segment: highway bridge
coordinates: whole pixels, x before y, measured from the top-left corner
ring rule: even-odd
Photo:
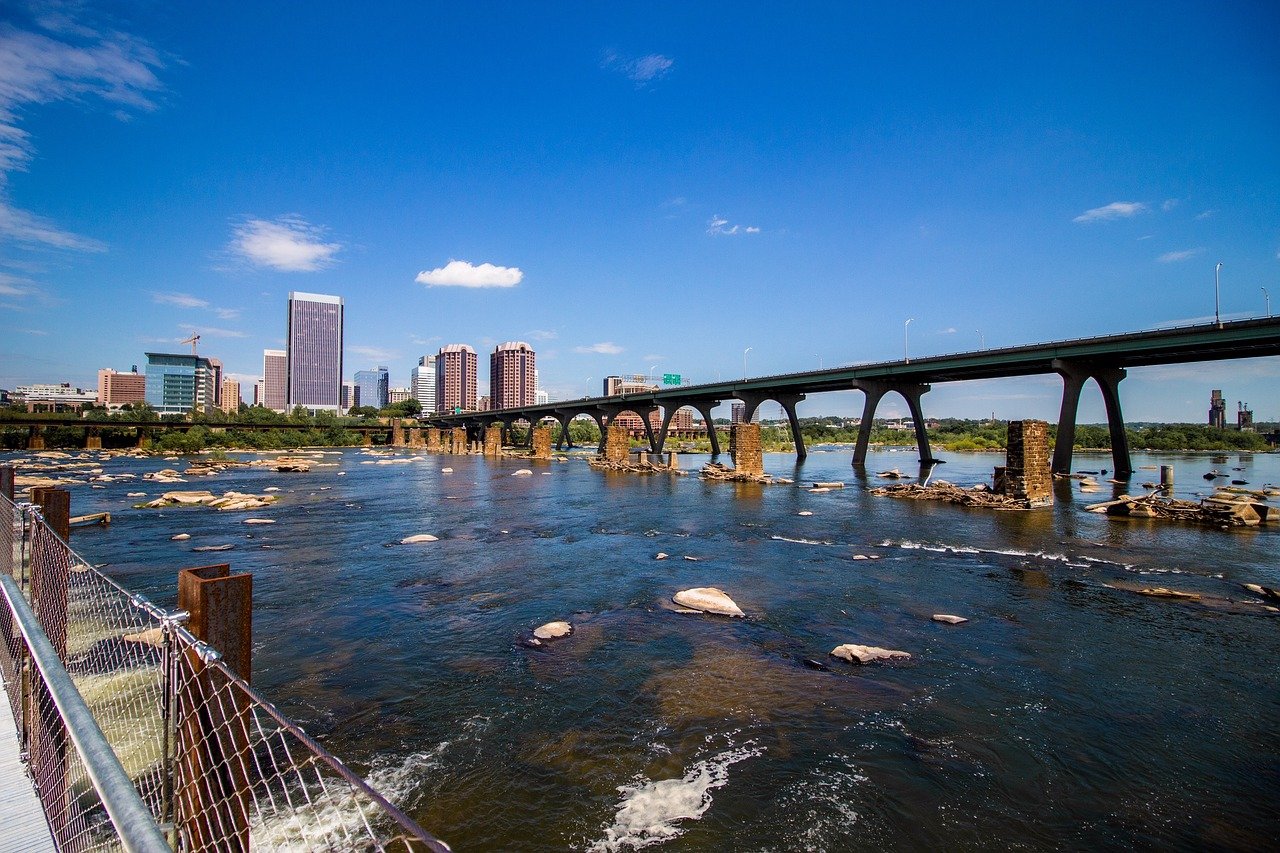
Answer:
[[[742,401],[748,418],[768,399],[780,404],[788,417],[798,456],[807,454],[795,412],[795,405],[812,393],[860,389],[865,395],[861,425],[853,459],[855,466],[865,462],[875,410],[883,396],[894,391],[904,398],[910,408],[922,464],[937,462],[930,450],[920,398],[936,383],[1049,374],[1061,375],[1064,385],[1053,464],[1054,472],[1069,472],[1079,397],[1084,384],[1092,378],[1100,387],[1106,408],[1115,472],[1121,479],[1133,473],[1118,388],[1128,368],[1280,355],[1280,317],[1204,324],[936,356],[855,365],[819,370],[679,387],[608,397],[594,397],[510,409],[426,416],[421,421],[429,427],[478,427],[496,422],[509,426],[517,422],[555,418],[561,425],[559,447],[567,437],[569,421],[580,415],[590,415],[604,431],[611,419],[626,411],[642,417],[652,451],[662,452],[674,412],[684,406],[695,408],[711,425],[711,409],[728,400]],[[650,412],[662,409],[661,425],[656,435],[649,423]],[[714,430],[709,431],[713,454],[721,452]]]

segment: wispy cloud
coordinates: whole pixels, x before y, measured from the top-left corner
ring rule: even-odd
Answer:
[[[415,336],[411,336],[410,339],[411,343],[420,346],[426,346],[434,344],[437,344],[444,339],[440,336],[433,336],[426,338],[422,338]]]
[[[356,355],[362,356],[367,359],[382,363],[392,361],[399,358],[399,354],[383,348],[371,346],[356,345],[346,347],[347,351]]]
[[[22,297],[34,292],[34,283],[27,279],[0,272],[0,296]]]
[[[499,266],[488,263],[474,265],[469,262],[451,259],[445,266],[428,271],[421,271],[414,280],[429,287],[448,286],[470,288],[513,288],[522,281],[524,273],[519,268]]]
[[[21,329],[20,332],[25,334],[37,336],[45,336],[49,335],[49,331],[38,329]]]
[[[948,327],[943,329],[939,330],[938,334],[948,335],[957,333],[957,329],[954,327]]]
[[[65,101],[82,102],[96,97],[117,107],[112,114],[127,118],[129,109],[154,110],[153,95],[162,87],[154,72],[163,65],[155,51],[145,42],[119,32],[100,33],[59,14],[38,16],[36,27],[44,32],[20,29],[13,25],[0,25],[0,192],[6,186],[8,173],[25,169],[36,153],[31,134],[20,125],[27,107]],[[38,215],[12,207],[5,198],[0,198],[0,233],[22,244],[83,251],[103,251],[102,242],[65,231]]]
[[[0,197],[0,234],[26,245],[41,245],[54,248],[91,252],[101,252],[106,250],[106,245],[100,241],[72,233],[59,228],[47,219],[14,207]],[[3,76],[3,62],[0,62],[0,80]],[[4,138],[0,135],[0,149],[4,144]],[[0,176],[0,187],[3,183],[3,176]],[[0,122],[0,134],[4,132]]]
[[[1195,257],[1203,253],[1203,248],[1194,248],[1186,250],[1173,251],[1162,254],[1156,260],[1161,263],[1175,263],[1185,261]]]
[[[642,360],[646,362],[657,362],[666,360],[667,356],[656,354],[649,354],[642,356]]]
[[[241,338],[248,337],[246,333],[241,331],[201,325],[189,324],[178,324],[179,328],[191,334],[198,334],[202,337],[231,338]]]
[[[1194,218],[1195,220],[1200,221],[1208,219],[1214,216],[1218,212],[1214,209],[1207,209],[1198,214]]]
[[[1161,207],[1164,212],[1168,212],[1171,211],[1178,206],[1180,200],[1171,198],[1172,199],[1167,199],[1162,203]]]
[[[238,319],[241,313],[241,309],[215,307],[212,309],[216,316],[225,320]]]
[[[708,222],[707,234],[715,236],[728,236],[742,234],[759,234],[761,229],[755,226],[744,226],[736,224],[730,224],[728,220],[718,215],[714,215]]]
[[[621,73],[639,87],[647,85],[665,76],[674,65],[674,60],[662,54],[649,54],[635,58],[625,56],[615,51],[607,51],[602,55],[601,68]]]
[[[210,307],[208,301],[199,298],[188,294],[173,292],[152,292],[153,301],[160,304],[167,304],[185,308],[197,308],[202,309]]]
[[[233,227],[233,237],[229,247],[231,252],[254,265],[289,272],[312,272],[331,266],[343,245],[336,242],[325,242],[325,229],[312,225],[299,216],[291,214],[279,217],[273,221],[250,218]]]
[[[536,329],[526,333],[526,337],[539,341],[548,341],[558,339],[558,334],[553,330],[548,330]]]
[[[1077,223],[1088,223],[1125,218],[1129,218],[1148,211],[1150,206],[1141,202],[1116,201],[1106,205],[1088,210],[1072,220]]]
[[[597,354],[616,355],[623,352],[624,348],[611,342],[601,342],[586,346],[579,346],[574,348],[574,352],[582,354]]]

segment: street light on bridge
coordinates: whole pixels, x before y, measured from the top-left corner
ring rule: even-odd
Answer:
[[[1271,317],[1271,313],[1268,290],[1263,286],[1261,289],[1264,296],[1265,303],[1266,307],[1266,315],[1269,319]]]
[[[590,384],[593,377],[588,377],[586,382],[587,390],[587,396],[590,397],[591,393]]]
[[[1222,323],[1220,318],[1219,301],[1219,272],[1224,263],[1218,262],[1215,267],[1215,321],[1218,328],[1222,329]]]
[[[909,325],[915,318],[908,318],[904,324],[904,363],[909,363],[908,344],[908,331]]]
[[[747,347],[743,353],[744,376],[744,380],[746,379],[748,374],[747,367],[747,355],[752,349],[752,347]]]
[[[984,333],[980,330],[975,330],[980,338],[980,350],[985,350],[985,338]]]

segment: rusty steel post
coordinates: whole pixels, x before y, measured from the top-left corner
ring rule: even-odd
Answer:
[[[249,851],[250,840],[249,728],[252,722],[247,695],[230,682],[222,670],[202,658],[196,649],[188,648],[178,654],[175,699],[176,765],[174,817],[182,848],[201,850]],[[252,576],[247,573],[232,574],[227,563],[183,570],[179,574],[178,608],[189,613],[188,631],[220,653],[227,668],[247,682],[251,673],[251,628]]]

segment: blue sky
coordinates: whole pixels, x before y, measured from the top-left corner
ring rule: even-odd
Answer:
[[[92,385],[98,367],[126,368],[198,331],[201,349],[248,382],[261,371],[261,350],[282,345],[288,290],[334,293],[346,298],[347,373],[385,363],[400,386],[418,357],[449,343],[470,343],[483,356],[502,340],[529,340],[552,399],[594,393],[607,373],[679,373],[698,382],[738,376],[763,374],[902,357],[907,319],[912,356],[1141,329],[1212,318],[1214,265],[1220,261],[1223,316],[1261,316],[1265,288],[1280,301],[1280,13],[1275,3],[962,4],[509,4],[161,3],[41,4],[0,9],[0,388],[38,380]],[[1211,387],[1269,419],[1280,418],[1280,359],[1134,370],[1121,388],[1130,420],[1205,420]],[[924,400],[929,415],[1057,418],[1061,380],[1047,377],[936,387]],[[860,393],[811,397],[801,414],[860,412]],[[1089,388],[1080,417],[1102,420],[1101,398]]]

